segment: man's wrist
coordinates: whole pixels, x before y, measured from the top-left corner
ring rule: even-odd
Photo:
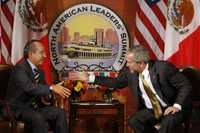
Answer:
[[[53,86],[50,86],[49,90],[50,88],[51,92],[53,90]]]
[[[89,73],[88,82],[90,83],[94,83],[95,79],[95,75],[93,73]]]

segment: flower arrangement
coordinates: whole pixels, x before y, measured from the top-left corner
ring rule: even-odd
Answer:
[[[86,89],[88,88],[88,84],[86,82],[78,80],[74,81],[70,80],[68,80],[64,82],[64,86],[71,90],[71,97],[70,97],[72,101],[78,101],[80,98],[81,94],[85,93]]]

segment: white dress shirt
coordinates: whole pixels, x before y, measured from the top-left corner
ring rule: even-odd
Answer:
[[[157,94],[153,86],[151,81],[149,72],[148,67],[148,63],[145,68],[141,74],[144,76],[144,80],[146,80],[146,81],[154,94],[155,94],[158,100],[162,107],[166,107],[167,105]],[[147,94],[144,89],[143,85],[142,80],[143,79],[139,78],[139,87],[142,93],[142,98],[144,99],[145,105],[147,108],[151,109],[153,108],[150,100]]]
[[[152,90],[153,92],[156,96],[158,100],[162,107],[166,107],[167,105],[157,94],[153,86],[151,81],[149,72],[148,68],[148,66],[149,68],[148,63],[145,68],[141,74],[145,77],[144,78]],[[153,108],[151,102],[144,89],[143,84],[141,79],[139,77],[139,86],[142,93],[142,98],[144,99],[145,105],[147,108],[151,109]],[[180,110],[182,109],[181,105],[177,103],[174,103],[173,107],[175,107],[179,109]]]

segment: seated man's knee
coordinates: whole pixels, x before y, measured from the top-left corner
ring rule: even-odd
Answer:
[[[181,123],[180,119],[175,119],[177,118],[173,116],[175,115],[168,115],[164,117],[163,118],[161,122],[161,129],[164,125],[164,128],[166,126],[170,126],[171,128],[175,128],[177,126],[181,125]]]
[[[62,120],[66,120],[67,118],[67,113],[63,110],[65,109],[58,108],[57,111],[57,119]]]
[[[32,118],[32,122],[37,123],[45,123],[44,117],[40,114],[35,114]]]
[[[66,111],[65,113],[64,109],[60,108],[58,108],[58,115],[65,117],[66,117]]]
[[[139,122],[137,118],[135,116],[131,116],[128,120],[129,127],[130,125],[132,128],[136,125],[138,125],[138,121]]]
[[[167,123],[173,123],[174,121],[174,116],[172,115],[169,115],[165,116],[162,120],[162,122]],[[161,124],[162,124],[162,123],[161,122]]]
[[[37,113],[36,113],[30,118],[32,119],[30,119],[32,124],[34,125],[38,125],[45,126],[46,124],[46,122],[44,118],[41,114]]]

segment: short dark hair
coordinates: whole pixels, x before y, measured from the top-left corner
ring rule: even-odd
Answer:
[[[35,52],[35,42],[37,42],[42,43],[38,40],[31,40],[27,42],[24,48],[24,57],[25,59],[28,58],[28,52],[30,51]]]

